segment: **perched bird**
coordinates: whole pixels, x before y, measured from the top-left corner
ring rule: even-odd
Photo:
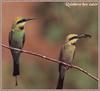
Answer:
[[[33,18],[27,19],[23,17],[17,17],[17,18],[14,22],[12,26],[12,28],[10,32],[9,33],[9,46],[12,47],[20,49],[22,49],[24,45],[25,39],[25,33],[24,26],[27,21],[39,19],[35,17]],[[21,52],[16,50],[11,49],[11,53],[13,58],[13,76],[15,76],[16,78],[16,84],[17,86],[17,76],[20,75],[19,63],[19,59]]]
[[[74,57],[76,46],[77,41],[82,38],[92,37],[90,36],[92,35],[86,34],[80,34],[82,35],[74,34],[68,34],[70,35],[66,36],[65,42],[61,49],[60,53],[59,60],[60,61],[71,64],[72,61]],[[65,65],[59,64],[59,76],[57,85],[56,89],[63,89],[63,85],[65,73],[65,71],[69,69],[68,65],[67,67],[63,66]]]

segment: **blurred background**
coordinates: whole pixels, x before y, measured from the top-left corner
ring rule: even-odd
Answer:
[[[26,18],[36,17],[40,17],[40,21],[32,21],[27,23],[25,27],[26,37],[26,39],[25,44],[23,49],[43,55],[56,59],[58,59],[59,55],[60,49],[64,41],[65,35],[72,33],[79,33],[77,34],[86,33],[93,35],[91,39],[83,39],[77,43],[77,47],[75,57],[73,63],[73,64],[77,65],[91,73],[96,76],[98,76],[98,24],[98,7],[96,6],[92,7],[88,6],[84,7],[78,6],[74,6],[70,8],[66,6],[65,7],[65,3],[49,3],[51,2],[45,3],[25,2],[14,2],[16,3],[10,2],[7,2],[3,3],[3,10],[2,14],[3,18],[2,43],[6,45],[8,45],[8,35],[10,30],[11,32],[11,27],[13,22],[16,18],[17,17],[22,16]],[[15,83],[15,79],[12,75],[12,69],[13,63],[11,54],[9,49],[3,48],[2,47],[3,58],[2,62],[3,66],[2,82],[3,88],[15,88],[36,89],[55,89],[56,87],[58,76],[58,64],[56,63],[50,62],[44,59],[34,56],[28,54],[22,53],[20,57],[20,66],[21,74],[18,78],[18,85],[16,88]],[[74,69],[69,69],[69,70],[70,71],[66,72],[66,75],[64,83],[64,88],[67,89],[94,89],[98,88],[98,82],[97,82],[83,73]]]

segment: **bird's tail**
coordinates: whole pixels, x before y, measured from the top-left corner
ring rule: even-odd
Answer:
[[[12,53],[13,59],[13,76],[17,76],[20,75],[19,60],[20,54],[20,52],[14,50]]]
[[[57,85],[56,89],[63,89],[63,85],[64,81],[65,73],[66,68],[61,64],[59,66],[59,76]]]
[[[16,87],[18,85],[17,78],[18,75],[20,75],[20,70],[19,63],[20,51],[12,50],[11,51],[13,59],[13,76],[15,76],[16,83]]]
[[[19,57],[17,55],[14,59],[13,64],[13,76],[16,76],[20,74],[19,69]]]
[[[62,89],[63,87],[64,76],[62,79],[61,74],[59,74],[58,82],[56,90],[57,89]]]

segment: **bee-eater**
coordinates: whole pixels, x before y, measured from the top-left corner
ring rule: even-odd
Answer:
[[[25,39],[25,33],[24,26],[27,21],[39,19],[35,17],[33,18],[27,19],[23,17],[17,17],[17,18],[14,22],[12,26],[12,28],[10,32],[9,33],[9,46],[15,48],[22,49],[24,45]],[[17,76],[20,75],[19,63],[19,59],[21,52],[16,50],[11,49],[11,53],[13,58],[13,76],[15,76],[16,78],[16,84],[17,86]]]
[[[76,46],[77,41],[81,38],[85,38],[90,37],[92,36],[88,34],[80,34],[82,35],[74,34],[68,34],[70,35],[66,36],[65,42],[61,49],[59,59],[59,61],[63,61],[63,62],[71,64],[72,61],[74,57]],[[65,65],[59,64],[59,76],[57,86],[56,90],[57,89],[63,89],[63,85],[65,73],[65,71],[66,71],[70,68],[67,66],[68,67],[63,66]]]

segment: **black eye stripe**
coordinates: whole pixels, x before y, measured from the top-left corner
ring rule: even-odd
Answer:
[[[71,38],[70,37],[69,41],[75,39],[79,37],[77,36],[75,36]]]
[[[24,26],[20,27],[18,28],[22,30],[24,29]]]
[[[23,19],[19,21],[15,24],[18,24],[26,21],[26,19]]]

